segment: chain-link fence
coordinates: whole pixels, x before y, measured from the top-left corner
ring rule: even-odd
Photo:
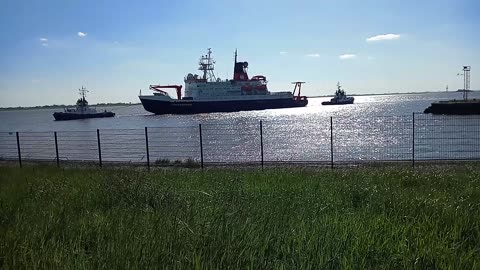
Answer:
[[[417,114],[406,116],[373,117],[365,118],[326,117],[307,123],[299,129],[285,121],[280,125],[274,122],[242,122],[226,124],[204,124],[176,127],[147,127],[143,129],[104,129],[89,131],[27,132],[0,132],[0,160],[17,161],[21,167],[23,161],[54,162],[59,166],[67,162],[94,162],[102,166],[106,164],[125,164],[153,166],[181,166],[204,167],[210,165],[219,165],[238,164],[263,166],[274,164],[306,164],[332,166],[348,164],[367,164],[383,162],[412,162],[447,160],[480,160],[480,116],[441,116]]]

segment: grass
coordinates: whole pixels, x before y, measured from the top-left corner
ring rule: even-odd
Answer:
[[[0,167],[0,269],[23,268],[100,269],[123,268],[214,269],[434,269],[480,269],[480,170],[460,166],[455,169],[435,168],[415,172],[399,169],[316,170],[310,169],[226,170],[209,170],[169,169],[147,172],[130,169],[58,169],[53,167],[40,166],[22,168]]]
[[[201,164],[193,159],[191,158],[189,158],[183,161],[181,160],[175,160],[172,162],[171,160],[167,159],[157,159],[154,164],[154,165],[162,167],[171,166],[179,167],[192,168],[200,168],[201,166]]]

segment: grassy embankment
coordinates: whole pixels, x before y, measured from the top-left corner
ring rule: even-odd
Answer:
[[[51,167],[28,167],[23,169],[2,167],[0,171],[0,268],[114,268],[147,267],[219,269],[272,268],[306,269],[337,268],[351,269],[434,268],[480,269],[480,170],[472,168],[449,170],[430,169],[425,171],[362,169],[344,171],[287,169],[259,171],[221,170],[165,170],[149,173],[132,170],[58,169]]]

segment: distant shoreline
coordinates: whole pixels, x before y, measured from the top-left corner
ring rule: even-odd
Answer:
[[[34,106],[28,107],[21,107],[23,106],[15,107],[0,107],[0,111],[19,110],[40,109],[61,109],[69,107],[75,107],[75,105],[57,105],[55,104],[53,105]],[[94,104],[89,106],[103,106],[107,107],[124,106],[130,106],[139,105],[142,103],[97,103],[99,104]]]
[[[40,109],[53,109],[70,107],[74,107],[76,105],[57,105],[52,105],[34,106],[26,107],[18,106],[20,107],[0,107],[0,111],[17,110]],[[372,96],[393,95],[407,95],[424,94],[447,93],[458,93],[461,91],[451,91],[447,92],[443,91],[427,91],[423,92],[417,92],[395,93],[365,94],[351,94],[348,96]],[[142,103],[123,103],[99,103],[90,106],[128,106],[139,105]],[[324,98],[334,96],[332,95],[319,95],[315,96],[308,96],[308,98]],[[471,90],[468,92],[476,92],[480,90]]]
[[[429,94],[448,93],[460,93],[463,91],[447,91],[449,92],[443,91],[425,91],[423,92],[416,92],[390,93],[370,94],[350,94],[347,96],[374,96],[393,95],[406,95],[425,94]],[[324,95],[312,96],[308,96],[308,98],[320,98],[329,97],[333,96],[333,94],[331,95]],[[480,90],[470,90],[467,92],[475,92],[480,91]]]

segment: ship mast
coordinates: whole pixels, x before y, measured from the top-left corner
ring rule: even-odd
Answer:
[[[234,61],[234,67],[235,69],[235,65],[237,62],[237,49],[235,50]]]
[[[199,70],[203,71],[203,79],[209,81],[214,81],[216,80],[213,70],[214,72],[214,66],[215,62],[211,56],[212,50],[211,52],[211,48],[208,48],[208,52],[207,55],[201,57],[199,61],[199,66],[200,64]]]
[[[85,101],[86,99],[85,100],[86,94],[86,92],[89,92],[87,89],[82,86],[82,87],[83,88],[79,89],[79,93],[83,100]]]

